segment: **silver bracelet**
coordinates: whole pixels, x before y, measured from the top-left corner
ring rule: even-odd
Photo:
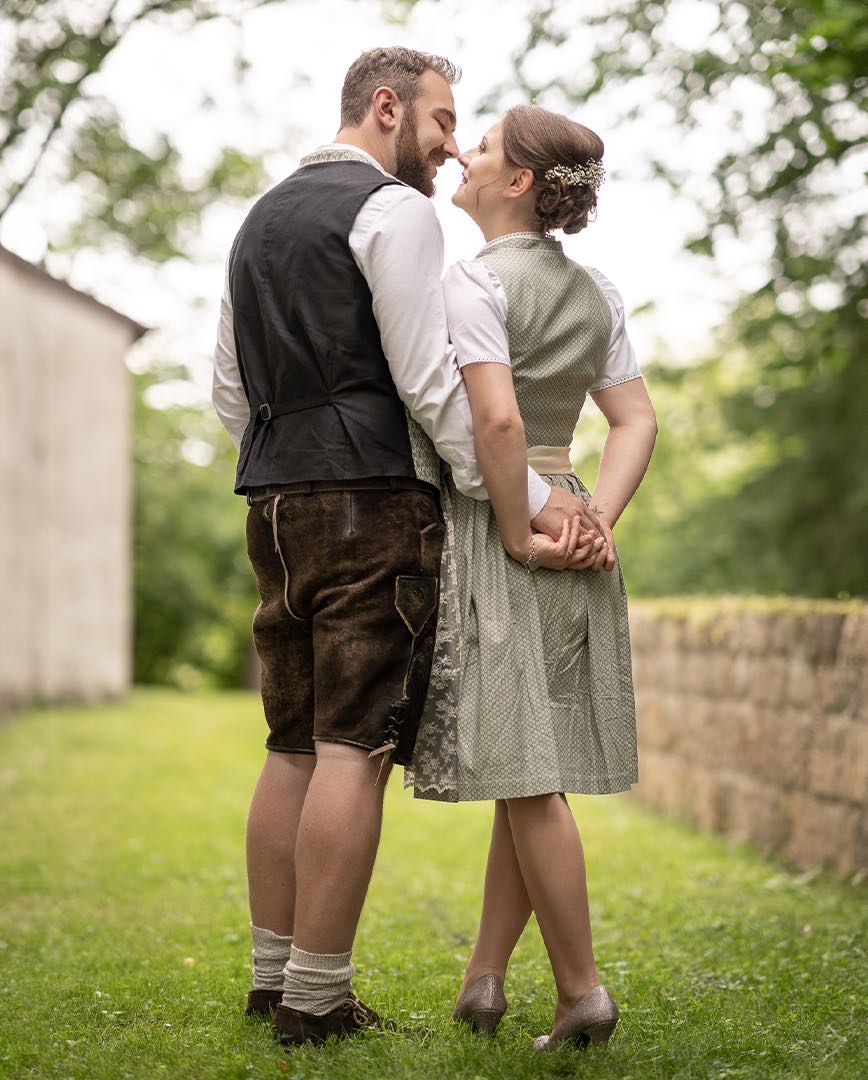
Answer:
[[[522,565],[531,573],[538,569],[539,564],[536,558],[535,547],[535,537],[532,532],[531,537],[530,553],[526,562]]]

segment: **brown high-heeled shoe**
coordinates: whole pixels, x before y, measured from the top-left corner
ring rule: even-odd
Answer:
[[[460,994],[452,1015],[453,1020],[467,1022],[476,1031],[483,1034],[493,1035],[499,1022],[507,1010],[507,1003],[503,990],[503,984],[498,976],[490,974],[482,976],[476,980]]]
[[[535,1050],[553,1050],[556,1046],[569,1041],[582,1048],[593,1042],[595,1046],[604,1045],[609,1039],[619,1019],[619,1009],[605,987],[599,986],[579,999],[565,1018],[557,1024],[550,1036],[541,1036],[535,1039],[533,1045]]]

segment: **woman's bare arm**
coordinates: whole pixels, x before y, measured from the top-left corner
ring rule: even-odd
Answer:
[[[531,550],[531,535],[526,481],[527,453],[524,427],[515,396],[511,368],[503,363],[467,363],[462,370],[470,401],[477,455],[505,548],[514,559],[526,563]],[[534,536],[535,555],[541,566],[553,569],[578,568],[577,563],[602,541],[582,531],[580,518],[564,522],[560,542],[538,533]]]
[[[511,369],[505,363],[467,363],[462,370],[471,406],[474,436],[478,459],[506,549],[513,558],[524,561],[529,557],[531,535],[526,481],[527,451],[523,423],[514,393]]]
[[[609,424],[609,432],[604,446],[598,478],[592,498],[592,508],[600,517],[603,525],[614,526],[640,484],[649,463],[655,442],[657,430],[656,416],[643,379],[637,378],[593,393],[592,397]]]

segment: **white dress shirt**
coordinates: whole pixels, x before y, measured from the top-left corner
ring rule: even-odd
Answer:
[[[476,499],[488,499],[476,454],[468,396],[450,344],[442,284],[443,234],[431,202],[419,192],[403,184],[390,184],[369,195],[356,217],[348,239],[352,254],[370,289],[384,353],[399,396],[432,441],[439,455],[450,465],[457,489]],[[235,347],[227,262],[227,274],[221,306],[215,360],[212,399],[218,415],[238,447],[251,415],[240,377]],[[550,485],[528,468],[528,499],[531,518],[543,508],[550,494]],[[321,148],[300,164],[332,152],[345,152],[361,158],[389,176],[374,158],[354,146],[331,144]]]
[[[449,331],[459,367],[475,362],[496,362],[510,364],[507,324],[508,308],[506,292],[496,273],[484,263],[474,260],[457,262],[447,270],[444,282]],[[612,282],[596,269],[585,267],[606,298],[612,315],[612,327],[607,353],[588,392],[593,393],[642,376],[637,359],[626,332],[624,301]]]

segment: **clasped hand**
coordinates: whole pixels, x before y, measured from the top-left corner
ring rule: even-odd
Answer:
[[[586,531],[579,517],[564,521],[560,538],[556,541],[542,533],[534,533],[535,558],[540,567],[552,570],[582,570],[586,569],[612,571],[615,564],[615,552],[611,529],[601,520],[599,530]]]
[[[552,497],[537,517],[533,519],[535,558],[540,567],[555,570],[582,570],[586,569],[612,571],[615,565],[615,548],[611,526],[596,514],[580,499],[563,489],[552,488]]]

